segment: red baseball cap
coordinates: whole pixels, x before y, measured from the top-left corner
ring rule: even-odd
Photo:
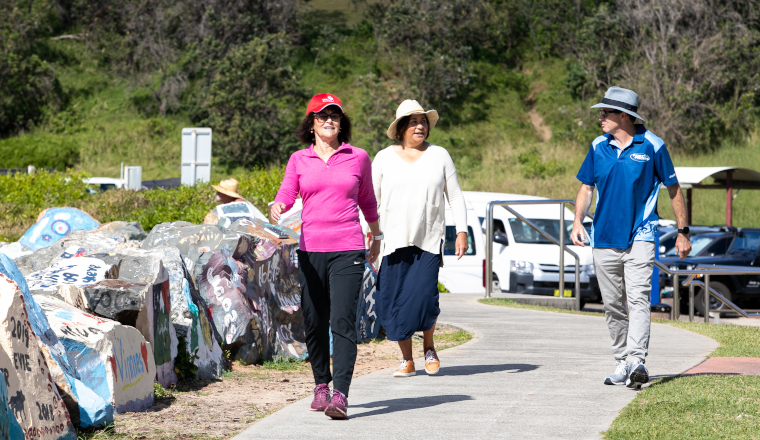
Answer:
[[[337,106],[343,111],[340,99],[336,96],[328,93],[316,94],[318,95],[313,96],[308,105],[306,114],[314,112],[319,112],[328,106],[333,105]]]

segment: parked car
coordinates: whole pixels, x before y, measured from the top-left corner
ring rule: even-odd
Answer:
[[[493,278],[500,291],[553,296],[559,295],[559,248],[502,207],[494,210]],[[485,245],[485,219],[487,202],[498,200],[527,200],[546,199],[541,197],[501,193],[475,192],[464,191],[464,196],[476,215],[468,210],[468,217],[476,217],[478,226],[473,228],[473,232],[482,237],[482,241]],[[567,246],[580,256],[581,271],[580,278],[582,302],[602,300],[594,271],[592,252],[590,246],[582,247],[571,245]],[[551,235],[558,237],[559,231],[559,205],[521,205],[514,209],[535,223]],[[566,296],[574,289],[575,275],[574,257],[565,252],[565,291]],[[565,226],[567,242],[571,243],[569,235],[574,217],[572,210],[565,209]],[[485,269],[485,255],[483,251],[481,259],[483,277]],[[454,225],[447,220],[447,228]],[[591,218],[587,217],[585,223],[591,222]]]
[[[760,266],[760,228],[740,228],[734,234],[726,233],[717,237],[694,256],[690,255],[682,261],[674,256],[661,259],[662,263],[673,269],[682,269],[689,270],[701,266],[719,265],[724,266]],[[710,287],[741,307],[756,305],[760,300],[760,275],[711,275]],[[695,308],[698,313],[704,314],[704,293],[702,287],[697,287],[695,291]],[[683,311],[688,307],[688,287],[680,286],[679,291]],[[723,311],[727,310],[726,306],[720,301],[711,297],[710,311]],[[720,250],[725,244],[725,235],[732,235],[731,242],[724,254],[720,254]],[[697,236],[693,242],[693,248],[697,239],[702,236]],[[668,283],[672,285],[672,280]]]
[[[469,201],[467,201],[467,236],[469,248],[465,255],[459,260],[455,254],[456,227],[453,222],[453,216],[451,210],[446,205],[445,216],[446,229],[443,251],[443,261],[444,265],[439,272],[439,281],[450,293],[485,293],[484,271],[485,251],[485,245],[484,238],[477,215]],[[499,289],[498,279],[494,280],[494,289]]]
[[[659,253],[662,258],[670,252],[674,252],[675,244],[678,233],[677,228],[671,227],[661,227],[657,228],[660,235]],[[698,235],[711,232],[730,232],[735,233],[737,229],[735,227],[715,225],[716,226],[691,225],[693,226],[689,226],[690,231],[689,234],[691,238]]]
[[[105,191],[115,189],[121,189],[126,185],[126,181],[122,179],[103,177],[92,177],[83,179],[84,183],[89,185],[89,191],[94,194]]]

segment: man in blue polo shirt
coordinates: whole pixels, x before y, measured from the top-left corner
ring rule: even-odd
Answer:
[[[655,236],[658,224],[657,201],[661,183],[667,187],[679,229],[675,248],[683,260],[691,250],[683,198],[670,157],[663,141],[644,127],[644,120],[638,114],[638,96],[634,91],[610,86],[601,103],[590,107],[600,109],[600,121],[603,134],[594,140],[577,176],[582,184],[576,198],[576,214],[571,235],[574,245],[583,246],[584,228],[581,222],[588,210],[595,186],[597,191],[597,200],[591,235],[594,263],[603,299],[606,318],[612,342],[613,353],[617,362],[615,372],[604,379],[604,384],[638,388],[649,381],[649,373],[644,364],[648,349],[650,330],[650,295],[655,253]]]

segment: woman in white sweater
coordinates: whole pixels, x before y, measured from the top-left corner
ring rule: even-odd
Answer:
[[[425,369],[428,374],[437,374],[441,365],[435,350],[433,337],[436,321],[440,311],[438,304],[438,272],[443,263],[442,248],[445,236],[445,193],[453,214],[457,233],[454,253],[460,258],[468,250],[465,202],[459,186],[453,160],[444,148],[426,142],[429,133],[439,119],[436,110],[425,111],[415,100],[406,100],[396,110],[396,119],[390,126],[386,134],[397,142],[377,153],[372,165],[373,185],[379,208],[380,226],[384,234],[382,258],[377,285],[376,304],[379,320],[385,329],[389,340],[398,341],[403,357],[401,364],[394,373],[394,377],[407,377],[416,375],[413,361],[411,337],[417,331],[423,331],[423,351],[425,355]]]

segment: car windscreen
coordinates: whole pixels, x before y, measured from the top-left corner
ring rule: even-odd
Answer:
[[[740,231],[737,235],[728,252],[728,253],[745,252],[756,252],[760,246],[760,231]]]
[[[446,226],[445,238],[444,247],[444,255],[455,255],[455,243],[457,235],[456,228],[455,226]],[[467,239],[468,243],[468,249],[465,255],[475,255],[476,251],[475,244],[473,238],[473,229],[468,225]]]
[[[515,218],[509,218],[509,224],[516,243],[552,244],[548,239],[519,219]],[[559,239],[559,220],[549,219],[528,219],[549,235]],[[566,241],[571,244],[570,236],[572,229],[572,220],[565,220],[565,233]],[[585,240],[586,244],[589,241]]]
[[[696,256],[704,249],[713,243],[719,237],[711,236],[698,235],[691,238],[691,242],[692,248],[688,256],[691,257]],[[676,249],[674,244],[673,247],[666,252],[665,256],[676,256]]]

